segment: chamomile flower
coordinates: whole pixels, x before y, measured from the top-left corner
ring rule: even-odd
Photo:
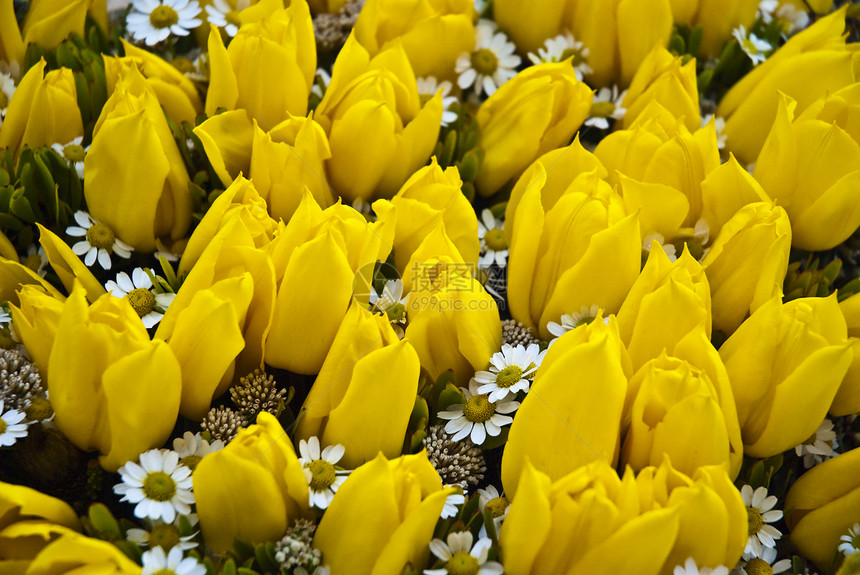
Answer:
[[[494,263],[499,267],[506,267],[507,260],[509,253],[509,248],[505,234],[503,229],[504,225],[502,220],[495,218],[491,210],[484,209],[478,222],[478,234],[480,241],[481,253],[478,264],[482,268],[490,268]]]
[[[182,549],[178,546],[172,547],[168,553],[161,546],[157,546],[143,553],[141,560],[143,568],[142,567],[141,575],[193,575],[206,575],[206,567],[192,557],[184,558]]]
[[[725,119],[721,117],[716,117],[714,120],[718,149],[722,150],[725,149],[726,144],[725,123]],[[711,120],[714,116],[713,114],[705,116],[702,116],[701,123],[701,127],[705,127]]]
[[[173,447],[180,459],[180,464],[184,465],[190,468],[193,472],[201,459],[210,453],[224,449],[224,444],[221,440],[215,439],[211,443],[203,438],[200,432],[196,434],[186,430],[182,438],[175,438],[173,441]]]
[[[533,64],[560,62],[569,59],[578,80],[582,81],[584,75],[588,75],[593,71],[587,63],[587,59],[590,53],[589,49],[580,41],[576,40],[570,32],[566,32],[546,40],[543,47],[539,48],[537,54],[530,52],[527,56]]]
[[[499,352],[495,353],[490,360],[489,371],[477,371],[473,379],[477,384],[477,394],[487,394],[489,402],[496,402],[509,398],[513,399],[519,391],[528,392],[530,383],[542,361],[546,351],[541,351],[538,344],[534,343],[527,346],[519,345],[514,347],[509,344],[504,344]]]
[[[26,416],[24,412],[14,409],[4,410],[3,401],[4,400],[0,399],[0,446],[10,446],[16,443],[18,439],[21,439],[27,436],[28,423],[24,422]]]
[[[152,46],[166,39],[172,34],[178,36],[185,36],[189,34],[190,30],[201,25],[202,21],[197,18],[201,11],[198,2],[194,0],[131,0],[132,9],[126,17],[127,28],[132,38],[136,41],[144,41],[147,46]]]
[[[84,239],[74,244],[71,249],[76,255],[83,256],[85,265],[91,267],[97,260],[101,267],[106,270],[111,269],[111,253],[126,259],[130,258],[133,248],[117,238],[114,231],[106,224],[96,221],[86,212],[78,210],[74,215],[75,220],[79,226],[70,226],[66,228],[66,234],[73,237],[84,237]]]
[[[447,542],[444,542],[440,539],[433,539],[429,545],[433,554],[441,560],[445,562],[445,566],[439,569],[424,569],[424,575],[445,575],[453,573],[468,573],[474,575],[500,575],[505,571],[499,562],[487,561],[489,551],[492,546],[492,541],[488,538],[482,538],[472,547],[473,537],[470,531],[448,533]]]
[[[825,419],[812,436],[803,443],[795,447],[795,452],[797,456],[803,458],[804,467],[808,469],[836,455],[835,449],[837,446],[836,434],[833,430],[834,424],[830,419]]]
[[[547,329],[550,333],[556,337],[560,337],[569,331],[573,330],[577,327],[591,323],[601,313],[601,307],[596,304],[589,306],[582,306],[579,313],[563,314],[560,319],[560,323],[552,322],[548,322]]]
[[[399,321],[401,317],[405,317],[405,307],[408,303],[409,298],[409,294],[403,295],[403,285],[400,279],[386,281],[381,292],[377,292],[372,286],[369,296],[369,301],[372,311],[382,313],[387,313],[392,321]]]
[[[231,37],[235,36],[242,22],[238,19],[238,12],[250,3],[239,1],[235,9],[225,0],[212,0],[212,4],[205,5],[206,17],[209,23],[219,28],[223,28],[227,35]],[[238,7],[242,4],[242,8]]]
[[[765,40],[759,38],[750,32],[748,36],[745,26],[741,25],[733,31],[733,35],[738,42],[741,48],[750,58],[754,66],[765,61],[767,57],[766,53],[774,48]]]
[[[428,101],[433,98],[438,91],[442,89],[442,96],[443,112],[441,122],[441,126],[446,127],[456,121],[458,116],[455,111],[450,110],[451,105],[457,102],[457,96],[450,96],[453,85],[447,81],[439,82],[435,77],[429,76],[430,77],[418,78],[416,80],[419,95],[422,107]]]
[[[14,78],[9,74],[0,72],[0,125],[2,125],[3,118],[5,117],[8,106],[16,89]]]
[[[318,68],[316,71],[313,85],[311,89],[311,94],[315,95],[321,101],[331,81],[331,75],[323,68]]]
[[[626,94],[626,90],[619,94],[618,87],[613,85],[611,89],[606,87],[602,88],[595,94],[588,118],[584,122],[585,125],[595,127],[604,130],[609,129],[609,123],[607,119],[622,120],[627,110],[621,106]]]
[[[124,496],[120,499],[135,504],[134,515],[139,518],[160,519],[167,523],[172,523],[178,514],[188,515],[191,511],[190,505],[195,502],[192,487],[191,469],[179,463],[179,455],[174,451],[153,449],[140,454],[139,464],[130,461],[118,469],[122,482],[114,486],[114,493]]]
[[[20,257],[20,263],[35,272],[41,277],[45,277],[47,271],[48,261],[46,253],[43,247],[32,243],[27,249],[27,254]]]
[[[855,523],[853,527],[849,529],[848,534],[840,537],[841,542],[838,548],[838,550],[847,556],[854,553],[860,552],[860,523]]]
[[[302,466],[305,477],[308,482],[310,504],[321,509],[326,509],[331,502],[337,489],[346,481],[347,477],[343,475],[338,476],[335,465],[343,456],[345,452],[343,445],[326,446],[321,452],[319,440],[315,435],[306,440],[300,440],[299,446],[300,456],[299,461]]]
[[[476,26],[475,35],[475,49],[471,52],[465,52],[458,57],[455,66],[455,70],[458,75],[458,84],[461,89],[465,90],[473,86],[476,94],[480,95],[482,91],[489,97],[504,83],[515,76],[517,67],[521,61],[520,57],[515,53],[516,48],[514,44],[508,40],[504,33],[497,30],[496,24],[489,20],[480,20]]]
[[[763,22],[767,24],[772,21],[774,12],[776,11],[779,6],[779,0],[760,0],[758,7],[758,17],[762,18]]]
[[[167,551],[178,546],[182,551],[197,547],[198,543],[194,540],[197,532],[182,537],[180,529],[180,524],[184,517],[192,528],[198,523],[197,515],[192,513],[188,515],[178,515],[173,522],[167,523],[160,521],[144,520],[148,529],[131,528],[126,531],[126,539],[144,548],[149,547],[161,547]]]
[[[445,432],[452,436],[452,441],[460,441],[468,436],[475,445],[482,445],[488,436],[498,436],[501,432],[501,427],[512,422],[513,418],[505,414],[511,413],[519,407],[519,402],[513,401],[501,401],[496,403],[489,401],[487,394],[477,393],[476,383],[473,378],[469,389],[462,389],[466,398],[466,403],[450,405],[447,410],[438,412],[439,419],[449,420],[445,426]]]
[[[667,242],[663,235],[659,233],[650,233],[645,236],[642,243],[643,257],[647,257],[652,247],[652,242],[654,241],[658,242],[663,250],[671,261],[673,262],[677,260],[676,249],[672,243]]]
[[[506,517],[510,508],[510,501],[505,497],[492,485],[488,485],[485,489],[478,489],[477,492],[479,499],[479,509],[482,514],[488,510],[493,522],[496,533],[498,535],[502,523]],[[486,527],[482,524],[479,537],[487,537]]]
[[[781,538],[782,533],[770,524],[780,520],[783,516],[782,510],[772,510],[777,502],[777,496],[768,496],[766,487],[758,487],[754,492],[751,486],[745,484],[741,489],[741,496],[747,509],[749,536],[743,556],[748,559],[755,557],[761,558],[766,550],[773,549],[775,554],[775,541]]]
[[[673,575],[729,575],[729,569],[723,566],[719,566],[715,568],[697,567],[696,562],[693,558],[688,558],[685,562],[683,566],[676,566],[673,571]]]
[[[773,563],[777,556],[777,552],[775,548],[769,547],[764,549],[761,556],[741,560],[732,572],[733,575],[767,575],[783,573],[791,567],[791,559],[784,559]]]
[[[5,328],[12,324],[12,317],[10,311],[8,307],[8,303],[0,305],[0,328]]]
[[[804,29],[808,26],[810,21],[808,13],[804,10],[789,3],[786,3],[778,8],[776,12],[776,17],[785,24],[785,34],[790,35]]]
[[[458,506],[465,504],[465,495],[460,491],[452,494],[447,497],[440,516],[443,519],[454,517],[460,512]],[[447,488],[452,486],[446,485]]]
[[[141,268],[135,268],[130,278],[126,272],[120,272],[114,280],[109,281],[105,284],[105,288],[112,296],[127,299],[135,311],[140,317],[144,325],[148,329],[156,325],[162,319],[164,312],[177,295],[173,293],[158,293],[152,290],[153,284],[147,273]]]
[[[81,145],[83,138],[78,137],[66,144],[62,145],[58,143],[52,144],[51,148],[67,161],[75,170],[80,180],[84,180],[84,161],[87,150]]]

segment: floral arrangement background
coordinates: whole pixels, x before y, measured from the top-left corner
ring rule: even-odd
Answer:
[[[187,0],[0,0],[0,573],[142,573],[158,575],[616,573],[671,574],[860,573],[860,96],[860,4],[825,0]]]

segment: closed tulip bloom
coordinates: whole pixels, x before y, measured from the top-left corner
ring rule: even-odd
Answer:
[[[77,513],[65,502],[25,486],[0,482],[0,519],[0,531],[18,521],[30,519],[38,519],[66,527],[73,530],[79,530],[81,526]]]
[[[850,110],[860,109],[860,91],[851,88],[853,107],[843,99],[829,98],[828,104],[821,103],[822,120],[805,113],[793,121],[795,104],[790,100],[781,100],[774,124],[757,160],[754,175],[768,194],[784,207],[791,221],[793,245],[801,249],[817,251],[833,248],[847,239],[860,225],[860,213],[853,209],[858,199],[857,189],[860,184],[860,126],[850,120]]]
[[[688,25],[692,28],[701,27],[703,32],[700,50],[703,55],[709,57],[718,57],[724,44],[732,38],[732,31],[739,26],[749,29],[755,21],[759,0],[671,0],[672,7],[675,23]]]
[[[209,38],[210,83],[205,108],[206,113],[212,117],[218,108],[247,110],[264,130],[268,130],[287,118],[289,114],[304,117],[307,111],[307,104],[316,69],[316,55],[313,26],[307,3],[298,1],[290,4],[288,8],[279,10],[257,22],[243,25],[225,50],[220,32],[213,26]],[[279,70],[278,74],[271,74],[273,67]]]
[[[354,27],[356,38],[373,56],[399,39],[417,77],[433,76],[439,79],[454,80],[454,64],[460,54],[471,50],[474,46],[473,5],[472,0],[411,0],[404,2],[389,0],[369,0],[362,8]],[[436,47],[433,51],[425,48],[431,43]]]
[[[209,118],[193,129],[194,133],[200,139],[207,157],[220,181],[223,187],[227,187],[241,174],[248,174],[250,169],[251,154],[254,136],[254,121],[246,110],[241,109],[223,112]]]
[[[257,423],[239,431],[237,435],[224,449],[210,453],[200,461],[193,474],[193,486],[200,526],[207,544],[217,552],[223,553],[232,548],[234,539],[258,543],[280,539],[290,522],[307,514],[309,510],[308,483],[289,437],[275,417],[265,411],[258,414]],[[225,500],[232,503],[228,506],[224,505]]]
[[[857,479],[860,474],[860,448],[856,448],[817,465],[802,475],[791,487],[785,500],[785,518],[791,534],[791,543],[805,556],[810,559],[823,571],[831,569],[842,536],[857,523],[857,518],[860,513],[860,484]]]
[[[55,48],[72,33],[83,36],[86,17],[93,0],[34,0],[31,4],[24,21],[22,30],[24,45],[35,44],[46,50],[50,50]]]
[[[51,403],[56,416],[56,424],[72,443],[84,450],[97,450],[101,452],[100,463],[105,469],[113,471],[142,452],[163,445],[173,429],[178,412],[181,389],[181,371],[178,361],[166,344],[160,341],[151,341],[138,315],[125,299],[103,296],[88,307],[82,288],[77,288],[71,294],[63,306],[49,360]],[[100,350],[96,362],[90,352],[95,349]]]
[[[830,408],[831,415],[842,416],[860,412],[860,296],[855,294],[839,304],[847,325],[848,333],[854,354],[851,365],[836,395]]]
[[[711,246],[702,263],[710,285],[714,329],[730,334],[742,323],[747,316],[775,296],[782,296],[782,286],[787,269],[791,243],[791,231],[789,219],[784,209],[769,202],[757,202],[746,205],[727,221]]]
[[[32,361],[43,376],[48,377],[49,358],[62,311],[64,298],[59,294],[46,293],[43,289],[32,285],[25,285],[20,288],[17,294],[18,304],[9,303],[16,332],[25,346]]]
[[[500,0],[493,3],[493,19],[509,36],[515,43],[521,53],[533,52],[542,46],[546,39],[551,38],[562,32],[563,18],[571,3],[567,0],[536,0],[530,3],[525,3],[519,0]]]
[[[622,104],[626,111],[623,122],[624,129],[630,127],[648,103],[652,100],[656,100],[676,117],[682,119],[691,133],[700,127],[700,117],[695,58],[683,63],[683,58],[674,56],[661,44],[651,51],[636,71]]]
[[[0,61],[14,67],[18,66],[23,60],[26,49],[26,44],[24,44],[17,22],[13,0],[0,0]]]
[[[399,42],[373,56],[351,35],[340,52],[332,70],[332,80],[316,112],[316,117],[328,134],[332,156],[327,165],[327,174],[335,192],[351,203],[355,198],[369,199],[393,196],[412,173],[427,162],[438,138],[442,113],[441,93],[433,97],[422,107],[414,74],[405,51]]]
[[[316,435],[324,445],[342,444],[346,449],[342,461],[343,466],[353,468],[373,459],[380,451],[387,457],[395,457],[400,454],[418,388],[420,367],[418,356],[408,339],[400,340],[392,328],[386,315],[373,314],[354,300],[337,333],[324,363],[302,407],[297,428],[297,438],[307,439]]]
[[[827,298],[801,298],[783,304],[780,297],[774,297],[754,312],[720,348],[734,393],[746,453],[754,457],[770,457],[802,443],[814,433],[825,416],[852,361],[851,345],[847,340],[846,324],[834,295]]]
[[[399,575],[406,565],[426,565],[429,552],[428,546],[446,499],[453,491],[449,488],[443,489],[439,476],[423,452],[413,455],[406,455],[390,460],[381,454],[355,470],[339,489],[317,528],[313,543],[323,554],[332,575]]]
[[[83,574],[92,573],[111,573],[117,575],[138,575],[142,573],[141,566],[134,562],[113,543],[99,539],[88,537],[61,525],[38,522],[22,522],[3,531],[0,537],[10,537],[10,544],[17,546],[17,552],[29,556],[20,561],[0,561],[0,568],[8,569],[14,573],[26,572],[35,575],[74,572]]]
[[[701,183],[702,199],[702,217],[708,225],[710,236],[716,238],[725,223],[731,219],[737,211],[748,204],[759,202],[769,202],[770,199],[760,184],[747,170],[743,168],[731,152],[728,161],[711,171]]]

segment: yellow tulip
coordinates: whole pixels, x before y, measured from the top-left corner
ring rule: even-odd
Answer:
[[[337,14],[346,3],[349,0],[309,0],[308,2],[314,14],[327,13]]]
[[[230,43],[229,48],[225,48],[219,30],[212,27],[209,37],[210,84],[205,106],[206,113],[211,117],[219,107],[229,110],[244,109],[267,131],[291,115],[302,116],[306,115],[308,98],[316,71],[316,54],[313,25],[307,3],[298,1],[290,4],[288,8],[277,11],[259,21],[243,25]],[[278,73],[272,74],[274,68]]]
[[[31,285],[23,285],[17,293],[19,304],[9,303],[15,329],[30,356],[33,363],[44,377],[49,377],[49,358],[63,308],[63,297],[58,294],[54,295],[46,292],[38,287]]]
[[[524,467],[520,484],[502,527],[499,541],[506,573],[513,575],[560,573],[576,575],[600,572],[654,575],[670,573],[690,556],[695,557],[699,566],[735,565],[743,550],[747,532],[746,512],[738,491],[720,466],[703,466],[691,478],[674,470],[666,457],[659,467],[647,467],[636,478],[629,467],[621,479],[605,461],[594,461],[553,482],[544,474],[528,464]]]
[[[658,102],[678,119],[682,119],[689,131],[694,132],[700,127],[700,116],[695,58],[685,63],[681,57],[674,56],[660,44],[654,48],[642,62],[632,80],[622,105],[626,110],[622,126],[627,129],[632,125],[648,103],[654,100]]]
[[[856,189],[860,184],[860,125],[850,121],[848,102],[831,97],[821,120],[803,115],[792,122],[794,103],[790,100],[782,99],[774,124],[757,160],[754,175],[768,194],[784,207],[791,221],[793,246],[805,250],[819,251],[832,248],[846,240],[860,225],[860,213],[853,209],[857,199]],[[853,110],[860,108],[860,91],[852,87],[857,103]]]
[[[554,37],[562,32],[565,12],[566,14],[570,0],[534,0],[528,3],[517,0],[493,0],[493,19],[510,37],[522,53],[535,52],[542,47],[546,39]]]
[[[601,177],[602,165],[581,174],[572,181],[553,181],[550,175],[555,170],[545,168],[542,160],[537,160],[523,175],[515,188],[517,199],[509,245],[508,299],[512,316],[526,326],[538,330],[542,338],[549,339],[548,322],[557,322],[562,314],[577,312],[583,307],[598,305],[607,313],[616,312],[639,273],[641,257],[639,225],[636,214],[627,215],[620,197]],[[517,190],[521,184],[525,189],[520,195]],[[510,218],[504,227],[509,228]]]
[[[141,251],[155,251],[157,238],[173,241],[183,238],[191,223],[192,201],[188,186],[189,176],[155,93],[135,66],[131,67],[117,83],[114,92],[105,105],[94,129],[92,145],[85,159],[85,197],[92,216],[115,230],[122,240]]]
[[[85,22],[88,10],[94,0],[33,0],[28,11],[22,29],[24,45],[35,44],[46,50],[51,50],[55,48],[72,33],[83,36]]]
[[[325,174],[324,161],[330,158],[331,154],[326,134],[320,125],[310,117],[289,117],[266,133],[255,122],[249,174],[261,196],[266,200],[273,218],[288,221],[298,206],[305,188],[309,189],[320,206],[325,209],[335,202]]]
[[[332,70],[332,81],[316,111],[316,118],[328,133],[332,156],[327,165],[328,178],[335,191],[347,201],[393,196],[411,174],[426,163],[436,143],[441,125],[442,107],[441,93],[433,97],[422,108],[415,77],[405,51],[399,42],[373,56],[351,35],[341,50]]]
[[[480,247],[477,237],[477,218],[471,204],[461,191],[462,182],[456,167],[448,167],[443,171],[433,156],[430,165],[420,169],[411,176],[391,200],[398,213],[397,226],[394,239],[395,266],[401,270],[406,270],[407,263],[422,241],[442,222],[449,237],[456,246],[464,262],[477,265]]]
[[[492,195],[510,179],[518,177],[538,156],[568,143],[588,115],[594,96],[586,84],[578,81],[570,62],[540,64],[526,69],[504,84],[479,108],[477,118],[481,136],[481,146],[485,153],[475,182],[478,192],[485,196]],[[509,137],[516,130],[517,138]]]
[[[0,301],[6,301],[14,304],[18,304],[18,297],[15,292],[24,285],[32,285],[37,286],[46,293],[54,297],[62,298],[59,291],[37,273],[27,266],[19,262],[13,247],[13,259],[8,259],[0,254]]]
[[[702,199],[702,217],[708,225],[710,236],[716,238],[725,223],[729,221],[736,212],[748,204],[759,202],[769,202],[770,199],[760,185],[740,164],[730,152],[729,160],[710,172],[701,183]]]
[[[232,548],[234,538],[251,544],[277,540],[282,537],[290,520],[306,515],[309,509],[308,485],[290,439],[275,417],[263,411],[258,416],[256,424],[244,429],[222,450],[211,453],[200,461],[193,475],[195,500],[202,532],[207,544],[217,552],[222,553]],[[229,506],[224,505],[225,500],[231,502]]]
[[[31,67],[20,81],[12,98],[9,103],[3,123],[0,127],[0,148],[11,148],[17,152],[24,144],[33,147],[49,146],[55,143],[64,144],[84,135],[83,124],[77,102],[77,95],[73,73],[69,68],[63,68],[45,73],[46,62],[41,60]],[[40,110],[38,114],[32,113],[33,110]]]
[[[846,6],[839,10],[819,20],[810,27],[794,36],[765,61],[736,83],[723,98],[717,110],[717,115],[726,118],[725,130],[727,149],[733,152],[743,164],[755,162],[776,117],[782,93],[797,101],[797,114],[824,94],[831,93],[856,82],[859,53],[845,45],[844,31]]]
[[[554,481],[593,461],[602,461],[614,465],[618,457],[630,361],[619,336],[617,323],[611,319],[608,326],[599,316],[592,323],[569,332],[554,343],[547,353],[536,375],[530,391],[521,404],[512,423],[502,459],[502,481],[508,497],[519,492],[518,484],[526,466],[531,465]]]
[[[12,68],[18,68],[23,61],[26,49],[26,44],[24,44],[16,19],[13,0],[0,0],[0,62],[5,63]]]
[[[254,126],[253,121],[247,111],[240,109],[221,113],[207,119],[192,131],[200,138],[207,156],[223,186],[227,187],[241,174],[249,173],[254,134]]]
[[[785,517],[791,533],[791,542],[804,556],[812,560],[821,570],[831,572],[834,566],[833,562],[840,554],[837,550],[842,535],[847,535],[849,530],[855,524],[860,513],[860,484],[857,479],[860,474],[860,448],[856,448],[817,465],[799,477],[788,492],[785,503]]]
[[[723,226],[702,262],[710,284],[713,316],[713,327],[727,334],[734,332],[748,314],[754,312],[774,296],[782,296],[782,286],[787,269],[791,243],[791,232],[789,219],[784,209],[769,202],[756,202],[744,206]]]
[[[739,26],[749,29],[755,21],[759,1],[753,0],[671,0],[675,23],[685,24],[693,28],[699,27],[703,29],[703,34],[700,51],[705,57],[718,57],[722,48],[726,41],[731,39],[733,30]]]
[[[64,526],[73,530],[80,530],[81,526],[77,513],[65,502],[25,486],[0,482],[0,530],[20,521],[37,519]]]
[[[720,348],[720,355],[725,363],[734,392],[745,450],[750,456],[763,458],[775,455],[802,443],[814,433],[825,416],[852,361],[851,345],[847,340],[846,324],[834,295],[827,298],[801,298],[782,304],[780,297],[774,297],[755,311]]]
[[[387,202],[375,202],[374,207],[379,218],[377,222],[370,224],[356,210],[338,203],[323,211],[307,190],[293,217],[287,225],[282,224],[279,233],[268,249],[274,263],[277,281],[277,292],[273,319],[265,345],[266,364],[304,374],[313,374],[319,371],[351,302],[353,281],[357,272],[378,260],[385,260],[391,248],[396,224],[394,210]]]
[[[75,288],[65,303],[58,324],[49,360],[49,386],[56,424],[72,443],[84,450],[97,450],[101,451],[100,464],[107,470],[114,471],[129,460],[135,460],[141,452],[163,445],[173,429],[178,412],[181,386],[181,372],[179,364],[167,345],[159,341],[151,341],[138,315],[125,299],[103,296],[88,308],[82,288]],[[100,350],[97,359],[90,352],[95,349]]]
[[[354,468],[382,453],[387,457],[395,457],[400,454],[417,391],[420,368],[418,356],[408,339],[400,340],[385,315],[373,314],[353,300],[333,341],[329,352],[299,414],[296,437],[304,440],[316,435],[326,445],[342,444],[346,450],[340,464],[348,468]]]
[[[473,3],[469,0],[411,0],[404,2],[397,0],[369,0],[362,8],[354,28],[356,38],[368,51],[371,56],[390,46],[393,42],[400,41],[417,77],[433,76],[440,80],[454,80],[454,64],[459,55],[474,48]],[[436,46],[435,50],[426,50],[429,44]]]
[[[427,459],[426,452],[388,460],[381,454],[355,470],[339,489],[319,524],[313,542],[323,555],[332,575],[399,575],[407,564],[414,567],[426,564],[429,553],[428,545],[447,497],[454,491],[450,488],[443,489],[438,475]]]
[[[95,277],[79,256],[74,253],[68,244],[51,231],[37,223],[40,234],[39,242],[44,249],[49,263],[61,281],[67,292],[71,292],[77,282],[85,289],[88,301],[93,302],[106,292],[103,286]]]
[[[839,304],[847,325],[848,332],[854,353],[852,363],[836,395],[830,408],[830,413],[835,416],[842,416],[856,413],[860,413],[860,295],[855,294]]]

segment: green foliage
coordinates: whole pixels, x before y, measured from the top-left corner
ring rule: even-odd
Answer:
[[[439,139],[433,153],[442,169],[452,166],[456,166],[463,182],[462,191],[471,202],[475,196],[474,182],[484,157],[484,152],[479,146],[480,140],[477,120],[462,107],[456,105],[451,108],[458,113],[458,120],[450,126],[441,130]]]
[[[833,285],[842,270],[842,262],[838,259],[833,260],[821,269],[819,259],[810,252],[805,260],[793,262],[789,264],[783,288],[785,302],[802,297],[827,297],[833,290]]]

